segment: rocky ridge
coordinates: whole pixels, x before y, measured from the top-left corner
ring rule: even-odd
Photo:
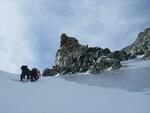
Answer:
[[[144,53],[144,57],[142,58],[148,58],[150,49],[150,28],[148,28],[143,31],[145,32],[140,32],[138,35],[137,39],[133,42],[134,43],[124,48],[123,51],[125,51],[128,55],[129,58],[134,58],[138,55],[143,55]]]
[[[121,68],[121,66],[120,61],[124,61],[132,58],[136,58],[137,55],[141,55],[144,54],[143,60],[144,59],[150,59],[150,28],[146,28],[144,32],[139,33],[139,34],[135,42],[132,44],[126,47],[121,50],[115,51],[113,52],[111,51],[107,48],[104,49],[99,47],[88,47],[88,45],[84,45],[80,44],[76,38],[67,36],[64,32],[61,36],[60,49],[59,48],[56,54],[55,65],[52,69],[46,68],[43,72],[43,76],[52,76],[58,74],[62,75],[71,74],[88,72],[94,74],[98,74],[109,68],[113,69],[111,70],[116,70]]]
[[[43,75],[44,76],[52,76],[58,74],[62,75],[69,74],[80,73],[87,72],[87,71],[91,73],[96,74],[100,73],[106,69],[111,68],[115,70],[120,68],[121,66],[120,61],[128,59],[126,53],[123,51],[118,51],[112,52],[107,48],[104,49],[99,47],[88,47],[88,45],[81,45],[76,38],[67,36],[64,32],[61,36],[60,49],[59,48],[56,54],[55,65],[52,69],[50,69],[48,68],[44,70]]]

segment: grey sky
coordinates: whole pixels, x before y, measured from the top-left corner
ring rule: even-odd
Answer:
[[[31,67],[37,67],[41,69],[52,66],[54,64],[54,60],[56,51],[59,47],[60,37],[60,33],[64,32],[71,36],[76,37],[80,43],[84,44],[88,44],[90,46],[109,47],[111,50],[120,49],[133,42],[139,32],[150,26],[150,0],[35,0],[0,0],[0,59],[2,60],[0,64],[0,70],[10,70],[10,72],[18,72],[20,65],[25,64],[29,65]]]

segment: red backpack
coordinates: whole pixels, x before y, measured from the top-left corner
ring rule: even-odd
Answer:
[[[39,79],[41,75],[39,70],[37,68],[37,72],[36,79],[38,80]]]
[[[32,71],[33,76],[34,75],[36,80],[38,80],[39,79],[41,75],[39,70],[37,68],[33,68]]]

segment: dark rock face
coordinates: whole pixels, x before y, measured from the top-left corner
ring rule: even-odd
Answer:
[[[105,53],[106,55],[112,52],[108,49],[110,48],[106,48],[102,51],[104,55]]]
[[[45,69],[43,73],[43,76],[52,76],[58,74],[58,73],[62,75],[69,74],[79,73],[88,71],[92,73],[99,73],[104,70],[108,68],[112,67],[112,69],[117,69],[121,67],[121,65],[119,61],[123,59],[122,56],[123,56],[121,52],[118,54],[121,55],[117,57],[113,55],[113,53],[107,48],[104,49],[96,47],[91,47],[85,46],[80,44],[77,39],[72,37],[68,37],[64,32],[61,36],[61,41],[60,48],[57,52],[56,54],[55,65],[53,68],[54,69]],[[102,57],[103,54],[106,58]],[[93,69],[96,68],[97,70]],[[116,59],[114,58],[116,57]]]
[[[60,47],[78,47],[79,45],[78,40],[72,37],[68,37],[64,32],[61,36],[61,42]]]
[[[150,50],[147,50],[144,54],[143,60],[144,59],[150,59]]]
[[[122,50],[126,51],[129,57],[129,58],[133,58],[138,55],[143,55],[145,52],[150,50],[150,28],[148,28],[143,31],[145,32],[140,32],[135,42]]]
[[[102,71],[111,67],[112,69],[116,70],[120,68],[121,66],[120,62],[118,61],[120,60],[110,58],[106,56],[101,56],[95,63],[95,64],[90,67],[89,70],[90,73],[97,74],[101,73]]]
[[[78,39],[72,38],[74,37],[69,37],[65,34],[62,34],[61,37],[61,45],[59,50],[57,51],[56,56],[55,62],[56,66],[65,67],[69,67],[74,66],[71,64],[74,64],[77,60],[80,55],[82,55],[86,52],[87,48],[86,47],[79,44],[77,40]]]
[[[115,59],[119,59],[117,60],[123,61],[128,60],[128,56],[126,52],[122,50],[123,51],[115,51],[113,54],[113,58]]]
[[[59,74],[61,70],[60,67],[56,66],[52,66],[54,67],[51,69],[47,68],[43,71],[42,76],[53,76]]]
[[[78,73],[84,72],[88,72],[87,71],[91,73],[96,74],[100,73],[106,69],[110,68],[114,70],[119,69],[121,66],[120,61],[124,61],[132,58],[136,58],[137,55],[141,55],[144,54],[143,60],[144,59],[150,59],[150,28],[146,28],[144,32],[139,33],[138,37],[134,43],[127,47],[121,50],[112,52],[107,48],[104,49],[99,47],[90,47],[83,45],[80,44],[76,38],[67,36],[64,32],[61,36],[60,49],[56,52],[55,66],[51,69],[48,68],[44,70],[43,75],[44,76],[52,76],[58,74],[62,75]]]

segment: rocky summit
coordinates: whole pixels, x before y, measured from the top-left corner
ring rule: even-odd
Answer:
[[[127,56],[126,52],[122,51],[118,51],[112,52],[107,48],[104,49],[99,47],[88,47],[88,45],[81,45],[76,38],[67,36],[64,32],[61,36],[60,47],[60,49],[58,49],[56,54],[55,65],[52,69],[46,68],[43,72],[43,76],[52,76],[58,74],[63,75],[70,74],[87,72],[87,71],[91,73],[96,74],[100,73],[106,69],[111,68],[115,70],[120,68],[121,66],[120,61],[129,59],[127,57]]]
[[[43,72],[43,76],[53,76],[57,74],[63,75],[70,74],[81,73],[88,72],[94,74],[98,74],[109,68],[109,69],[116,70],[120,68],[121,68],[121,66],[120,61],[124,61],[132,58],[136,58],[137,55],[144,55],[143,59],[150,59],[150,28],[146,28],[144,32],[139,33],[139,34],[135,42],[121,50],[118,50],[113,52],[108,48],[92,47],[88,47],[88,45],[84,45],[80,44],[78,40],[76,38],[67,36],[64,32],[61,36],[60,47],[57,51],[55,61],[55,65],[52,69],[48,68],[46,68]]]
[[[129,58],[134,58],[138,55],[143,55],[144,53],[144,57],[142,57],[146,59],[150,57],[149,50],[150,52],[150,28],[148,28],[143,31],[145,32],[141,32],[139,33],[137,38],[134,43],[124,48],[123,51],[126,51],[128,55]]]

